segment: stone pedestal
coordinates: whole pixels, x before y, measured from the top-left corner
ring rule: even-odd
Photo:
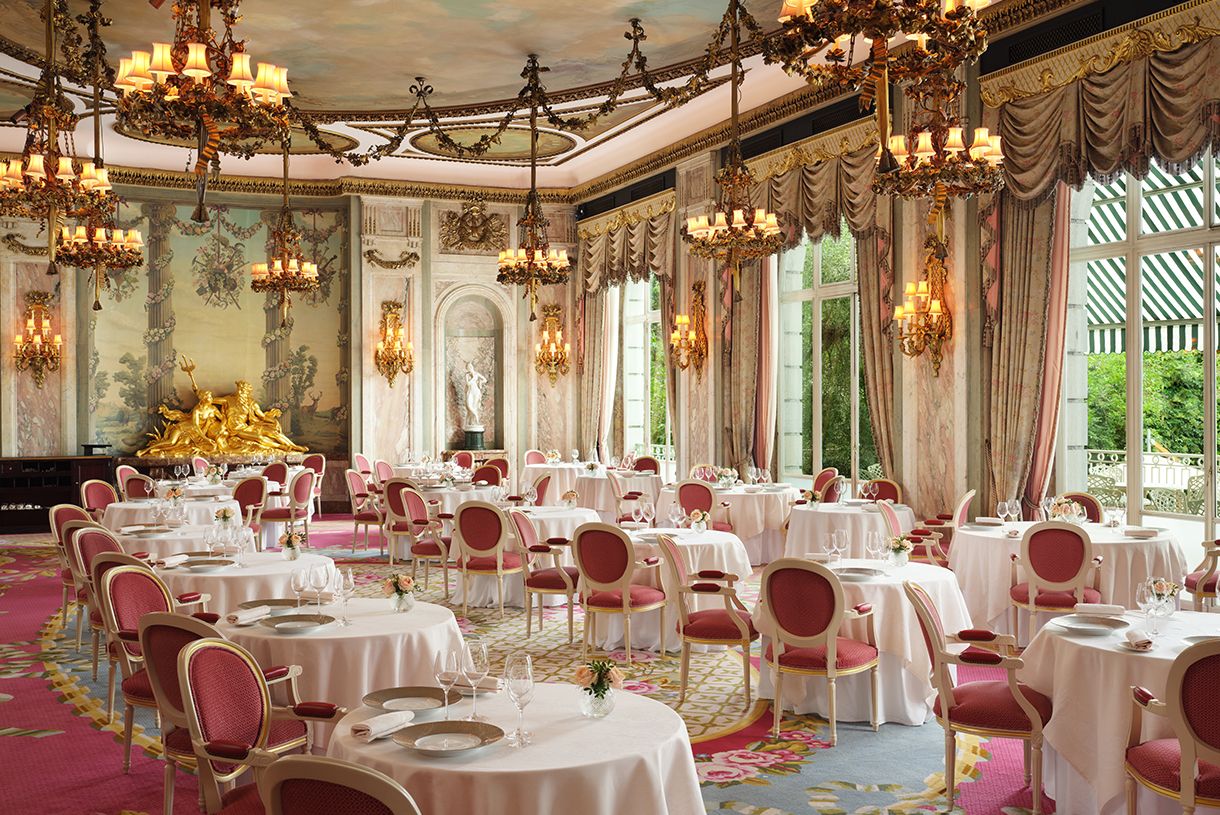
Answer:
[[[480,425],[468,425],[463,428],[465,435],[465,444],[464,449],[469,450],[484,450],[484,426]]]

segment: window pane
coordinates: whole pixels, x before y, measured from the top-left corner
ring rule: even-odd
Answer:
[[[1064,418],[1069,464],[1065,481],[1060,491],[1085,490],[1095,495],[1106,505],[1124,506],[1127,477],[1126,427],[1127,419],[1126,374],[1126,268],[1124,257],[1073,265],[1072,274],[1083,270],[1087,281],[1085,308],[1088,317],[1087,338],[1080,332],[1068,332],[1064,374],[1065,413]],[[1086,468],[1072,466],[1072,451],[1085,442]],[[1078,386],[1078,361],[1084,355],[1087,384],[1083,389]],[[1079,411],[1081,405],[1087,409],[1087,415]]]
[[[826,237],[820,242],[821,254],[821,275],[820,280],[824,284],[849,281],[853,278],[854,254],[854,244],[845,221],[840,224],[841,236],[837,241]]]
[[[660,446],[660,450],[654,447],[655,453],[662,453],[657,457],[664,459],[669,458],[665,448],[669,445],[667,413],[666,372],[664,361],[664,352],[659,323],[653,322],[650,326],[651,364],[650,383],[650,420],[649,441],[651,445]]]
[[[1144,506],[1147,510],[1201,515],[1203,488],[1203,440],[1204,392],[1203,357],[1199,347],[1202,336],[1202,250],[1181,250],[1141,257],[1143,402],[1143,444]]]
[[[851,333],[851,296],[824,300],[821,304],[821,419],[822,449],[820,467],[836,467],[841,474],[851,474],[851,364],[852,356]],[[834,245],[824,241],[825,246]]]
[[[812,341],[812,303],[807,301],[785,303],[781,305],[781,339],[780,416],[782,432],[784,471],[796,473],[812,473],[812,459],[812,359],[809,353]]]
[[[1168,176],[1153,164],[1148,177],[1142,183],[1141,234],[1152,234],[1200,226],[1204,224],[1203,199],[1203,166],[1200,164],[1179,176]]]
[[[1127,235],[1126,190],[1126,179],[1125,177],[1108,186],[1094,185],[1088,231],[1088,245],[1094,245],[1126,240]]]

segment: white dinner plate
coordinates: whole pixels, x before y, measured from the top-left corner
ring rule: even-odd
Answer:
[[[296,600],[292,598],[278,598],[274,599],[267,599],[247,601],[238,604],[238,608],[243,610],[263,606],[267,606],[270,610],[270,616],[276,617],[292,613],[296,611],[298,607]]]
[[[362,702],[365,706],[385,710],[409,710],[415,712],[417,718],[429,716],[443,709],[445,702],[445,694],[439,687],[421,686],[410,686],[374,691],[364,696]],[[448,694],[449,704],[454,704],[460,700],[461,696],[456,690],[450,690]]]
[[[453,721],[440,721],[408,726],[394,733],[392,738],[395,743],[414,750],[423,755],[438,757],[462,755],[497,742],[504,737],[504,731],[495,725],[485,722]]]
[[[1220,634],[1206,634],[1202,635],[1193,635],[1182,638],[1182,642],[1188,645],[1194,645],[1203,642],[1207,642],[1220,639]]]
[[[832,569],[840,579],[841,581],[854,582],[865,582],[876,578],[885,574],[884,570],[868,567],[847,567],[838,569]]]
[[[225,558],[208,559],[188,561],[182,564],[185,567],[192,571],[199,572],[210,572],[225,568],[234,564],[235,561]]]
[[[295,614],[276,617],[270,617],[259,621],[260,625],[270,628],[280,634],[293,635],[302,635],[312,633],[337,621],[333,616],[319,614]]]
[[[1118,643],[1119,647],[1132,652],[1139,653],[1147,653],[1154,650],[1158,647],[1155,642],[1148,648],[1137,648],[1126,640],[1120,640]]]
[[[1091,636],[1101,636],[1130,627],[1130,622],[1121,618],[1078,615],[1068,615],[1063,617],[1053,618],[1048,622],[1068,631],[1073,634]]]

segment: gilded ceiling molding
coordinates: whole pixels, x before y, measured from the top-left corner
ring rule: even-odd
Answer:
[[[508,244],[507,226],[503,217],[497,213],[488,213],[485,200],[476,197],[473,201],[463,202],[461,212],[446,212],[440,226],[439,235],[443,250],[449,252],[474,251],[490,252],[504,250]]]
[[[755,175],[759,183],[784,174],[800,167],[821,164],[838,157],[878,143],[876,119],[869,117],[813,136],[791,145],[756,157],[745,163]]]
[[[14,233],[8,233],[2,239],[2,243],[11,250],[29,256],[46,256],[47,252],[47,246],[30,246],[20,242],[21,235]]]
[[[1157,52],[1167,52],[1220,35],[1220,7],[1211,0],[1194,0],[1188,4],[1150,16],[1020,64],[993,73],[980,79],[981,99],[987,107],[996,108],[1004,104],[1052,91],[1088,77],[1104,73],[1117,66],[1148,57]]]
[[[673,212],[676,206],[676,191],[668,190],[640,201],[629,204],[586,220],[577,228],[580,240],[587,240],[626,225],[632,225],[641,221],[650,219],[664,213]]]
[[[398,260],[392,260],[385,258],[375,249],[368,249],[363,254],[364,258],[373,265],[386,269],[398,269],[414,267],[419,261],[420,257],[417,253],[410,251],[403,252]]]

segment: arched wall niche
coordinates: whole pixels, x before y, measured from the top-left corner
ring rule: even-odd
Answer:
[[[489,449],[515,450],[515,425],[511,418],[511,407],[516,401],[515,365],[506,364],[506,349],[516,349],[512,337],[512,309],[502,290],[479,284],[468,284],[455,287],[443,295],[436,310],[435,334],[440,340],[435,347],[436,393],[440,395],[435,428],[439,450],[464,448],[466,416],[466,372],[468,363],[473,363],[476,371],[485,377],[479,421],[484,427],[484,446]]]

